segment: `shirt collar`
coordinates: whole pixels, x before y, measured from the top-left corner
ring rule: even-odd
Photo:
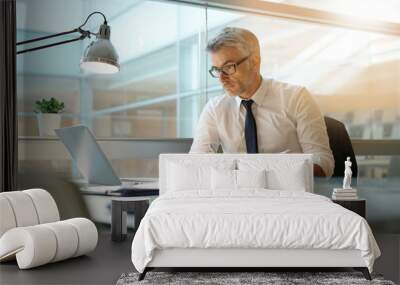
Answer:
[[[255,103],[257,105],[262,105],[262,103],[266,94],[267,86],[267,81],[265,80],[261,77],[261,83],[259,87],[256,91],[249,99],[252,99]],[[237,104],[238,109],[240,109],[241,103],[241,102],[243,99],[238,96],[235,96],[236,106]]]

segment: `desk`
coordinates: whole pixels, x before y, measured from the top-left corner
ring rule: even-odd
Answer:
[[[134,231],[136,232],[141,220],[145,214],[149,206],[149,201],[159,195],[158,182],[151,181],[153,182],[145,183],[132,187],[126,188],[119,186],[104,186],[86,187],[81,189],[82,194],[89,196],[106,197],[111,200],[111,239],[114,241],[122,241],[126,239],[127,233],[127,211],[133,211],[134,217]]]
[[[149,190],[146,190],[146,194],[144,196],[122,197],[112,197],[111,230],[111,237],[112,241],[117,241],[117,242],[125,240],[127,235],[127,211],[131,210],[134,212],[135,224],[134,231],[136,232],[139,226],[140,222],[144,216],[149,206],[149,200],[153,198],[158,195],[158,189],[153,191],[153,195],[149,195]],[[138,192],[142,190],[140,190],[132,190]]]

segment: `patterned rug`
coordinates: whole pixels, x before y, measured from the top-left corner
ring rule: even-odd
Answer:
[[[138,281],[139,273],[134,273],[122,274],[116,284],[119,285],[139,285],[153,284],[162,285],[167,284],[176,285],[197,284],[230,285],[264,284],[269,285],[296,285],[300,284],[335,285],[356,285],[360,284],[377,285],[396,285],[392,281],[384,280],[381,275],[372,275],[373,281],[366,280],[360,272],[148,272],[144,280]]]

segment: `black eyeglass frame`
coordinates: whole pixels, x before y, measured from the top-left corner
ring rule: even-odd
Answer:
[[[235,73],[237,69],[237,65],[238,66],[245,61],[251,56],[249,55],[245,57],[234,63],[230,63],[223,66],[219,68],[214,66],[211,67],[209,71],[210,75],[215,78],[219,78],[221,76],[221,72],[222,73],[227,76],[229,76]],[[234,68],[232,72],[228,72],[223,69],[231,68],[233,66]],[[216,75],[212,73],[216,71],[220,75]]]

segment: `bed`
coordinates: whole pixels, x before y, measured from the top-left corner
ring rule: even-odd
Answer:
[[[211,267],[236,268],[242,272],[245,268],[296,267],[351,267],[363,272],[365,278],[370,280],[374,261],[381,254],[367,221],[360,216],[334,203],[327,197],[313,194],[313,157],[309,154],[161,154],[159,161],[159,180],[160,196],[151,204],[136,233],[132,245],[132,261],[136,269],[141,273],[138,279],[143,279],[148,271],[155,268]]]

